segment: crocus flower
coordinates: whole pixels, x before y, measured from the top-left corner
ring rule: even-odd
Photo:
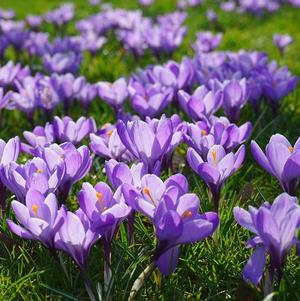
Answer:
[[[112,83],[106,82],[101,82],[97,83],[98,91],[99,96],[107,103],[110,105],[117,111],[121,108],[128,95],[127,88],[127,83],[125,79],[126,78],[119,78],[119,79]]]
[[[19,137],[15,137],[11,139],[6,143],[4,140],[0,139],[0,170],[4,168],[4,167],[12,162],[16,162],[18,158],[20,151],[20,142]],[[0,204],[2,212],[2,215],[5,210],[6,206],[6,191],[5,186],[1,180],[0,181]]]
[[[216,13],[213,9],[208,9],[206,12],[206,16],[208,20],[208,21],[212,22],[216,22],[218,21],[218,17]]]
[[[246,281],[249,281],[256,285],[261,281],[264,271],[267,255],[270,255],[270,261],[269,274],[272,286],[275,274],[277,274],[279,282],[282,278],[284,265],[289,251],[294,244],[299,243],[295,235],[296,230],[300,224],[300,209],[296,197],[292,197],[286,193],[281,193],[274,201],[272,205],[266,201],[259,209],[249,206],[249,212],[239,207],[234,207],[234,216],[238,224],[254,233],[256,235],[247,242],[247,248],[255,248],[243,271],[243,276]]]
[[[93,245],[99,240],[101,236],[99,233],[92,231],[90,221],[81,209],[79,209],[74,213],[68,211],[66,215],[65,221],[55,236],[55,248],[60,249],[64,251],[71,256],[80,268],[82,270],[86,270],[88,257],[89,254]]]
[[[154,173],[159,174],[161,166],[161,161],[166,152],[169,147],[172,140],[173,132],[172,123],[170,119],[166,118],[161,118],[156,127],[154,127],[147,123],[143,121],[139,120],[133,121],[129,121],[125,125],[123,121],[119,121],[117,125],[117,130],[120,138],[122,142],[129,151],[138,159],[145,164],[148,169],[149,173]]]
[[[219,219],[216,213],[209,212],[202,214],[198,213],[200,202],[198,196],[192,193],[188,193],[188,183],[185,177],[179,173],[170,177],[164,182],[158,177],[154,175],[145,175],[141,181],[141,192],[137,191],[134,187],[128,184],[124,184],[123,191],[125,198],[134,209],[146,216],[152,221],[155,227],[157,240],[156,251],[152,260],[156,262],[159,269],[164,275],[169,275],[175,270],[178,262],[179,245],[193,243],[201,240],[209,236],[214,232],[218,225]]]
[[[96,125],[94,120],[91,116],[90,118],[80,117],[75,123],[71,118],[66,116],[61,119],[59,117],[55,116],[53,123],[53,128],[55,137],[59,139],[62,142],[71,142],[75,145],[79,143],[88,135],[96,131]]]
[[[32,132],[28,131],[24,131],[23,134],[24,137],[28,143],[23,143],[21,144],[21,148],[22,152],[23,152],[34,155],[34,149],[37,147],[43,147],[52,143],[55,141],[55,137],[53,128],[53,124],[52,126],[48,121],[44,127],[40,126],[36,126],[33,130]]]
[[[106,124],[95,134],[90,134],[90,147],[93,152],[100,157],[107,159],[114,159],[118,161],[127,162],[132,162],[135,157],[130,151],[126,149],[126,146],[122,142],[119,135],[117,130],[114,125]]]
[[[273,176],[277,178],[281,185],[284,191],[292,195],[295,195],[298,182],[300,178],[300,137],[297,141],[293,147],[288,140],[282,134],[276,134],[271,136],[269,143],[266,146],[266,153],[265,155],[261,149],[255,141],[251,141],[251,151],[254,158],[260,166]]]
[[[239,127],[235,124],[229,122],[229,121],[226,117],[214,118],[210,121],[200,121],[196,123],[187,124],[186,131],[184,138],[185,142],[191,147],[197,151],[200,156],[206,157],[209,150],[213,145],[222,145],[227,153],[232,151],[234,148],[243,143],[249,138],[252,131],[252,125],[249,121],[245,123]]]
[[[85,110],[86,115],[87,114],[93,101],[97,96],[98,89],[96,84],[84,83],[82,87],[78,92],[77,95],[76,95],[79,101],[83,106]]]
[[[34,15],[28,15],[26,18],[26,20],[28,24],[31,28],[35,29],[39,28],[43,21],[43,17],[42,16]]]
[[[210,189],[213,197],[214,206],[217,213],[219,208],[220,193],[226,179],[236,172],[239,169],[243,162],[245,157],[245,146],[243,145],[237,150],[235,154],[232,152],[226,154],[225,149],[220,145],[213,145],[208,152],[206,157],[199,155],[193,148],[189,148],[187,154],[187,160],[190,166],[206,183]]]
[[[149,6],[154,3],[154,0],[139,0],[139,4],[145,6]]]
[[[11,61],[10,61],[6,63],[8,64],[3,65],[0,69],[0,86],[3,87],[12,86],[14,85],[16,80],[20,80],[26,76],[30,75],[30,71],[28,67],[26,67],[22,68],[20,64],[15,64]]]
[[[291,74],[289,70],[285,67],[278,68],[277,63],[275,62],[271,62],[268,67],[268,70],[263,74],[264,78],[262,82],[263,93],[268,102],[270,102],[273,110],[273,113],[276,114],[279,106],[279,102],[287,95],[293,91],[297,85],[298,81],[298,77]]]
[[[7,223],[11,231],[22,238],[26,239],[37,240],[41,242],[53,252],[54,250],[54,236],[63,224],[66,215],[66,211],[64,207],[58,208],[56,196],[52,193],[48,194],[46,197],[37,190],[31,189],[27,192],[25,204],[19,202],[14,200],[11,205],[19,224],[17,224],[11,220],[7,219]]]
[[[11,162],[6,165],[1,167],[0,172],[0,177],[2,182],[10,191],[14,193],[17,198],[19,202],[24,203],[25,201],[26,194],[29,189],[34,189],[40,192],[45,196],[50,193],[54,193],[62,183],[63,178],[65,174],[65,166],[61,164],[57,164],[51,171],[46,162],[40,158],[36,157],[31,160],[28,160],[25,165],[20,165],[15,162]]]
[[[75,78],[73,74],[69,73],[61,75],[59,75],[55,73],[53,73],[50,78],[52,86],[54,87],[61,100],[62,100],[64,104],[65,111],[66,115],[69,111],[74,98],[77,97],[80,92],[81,94],[83,89],[84,91],[84,85],[85,87],[86,82],[85,78],[82,76]]]
[[[62,73],[67,73],[69,72],[74,74],[75,73],[79,70],[82,59],[82,55],[77,53],[73,51],[63,52],[58,52],[52,55],[46,53],[43,57],[43,62],[45,70],[50,74],[54,72],[61,74]]]
[[[213,114],[220,108],[222,104],[223,94],[221,90],[214,92],[209,90],[204,86],[199,86],[195,91],[193,95],[191,95],[182,90],[178,91],[178,97],[179,103],[185,112],[194,120],[199,120],[205,118],[209,118]]]
[[[64,166],[65,172],[61,181],[59,188],[61,194],[60,197],[63,202],[66,200],[69,193],[74,183],[80,180],[87,175],[92,165],[92,161],[88,147],[84,145],[77,149],[72,143],[67,142],[60,145],[54,144],[45,147],[45,148],[37,150],[36,155],[44,159],[47,164],[48,169],[52,172],[56,170],[60,166]]]
[[[222,40],[223,36],[221,33],[219,33],[215,35],[211,32],[201,32],[197,33],[197,38],[195,43],[193,46],[194,50],[198,53],[205,52],[210,52],[214,50],[214,49],[218,47]]]
[[[238,81],[234,79],[225,84],[223,90],[223,106],[225,114],[228,116],[231,122],[235,122],[237,121],[239,117],[240,111],[247,101],[248,97],[247,92],[246,80],[244,79]]]
[[[131,82],[128,88],[133,109],[141,116],[144,118],[147,116],[152,117],[156,116],[163,111],[163,110],[172,100],[173,93],[173,89],[169,88],[165,88],[157,84],[153,85],[143,86],[139,82],[135,81],[136,82]]]
[[[6,93],[4,93],[4,89],[2,88],[0,88],[0,109],[1,109],[5,108],[11,99],[13,94],[11,91],[10,91]]]
[[[274,34],[273,37],[273,42],[275,45],[279,50],[282,55],[289,44],[290,45],[293,41],[293,39],[290,35],[286,34],[282,35],[278,34]]]

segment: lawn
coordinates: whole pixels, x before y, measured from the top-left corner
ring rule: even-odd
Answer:
[[[255,116],[250,106],[244,107],[238,124],[251,121],[254,129],[251,138],[247,143],[247,156],[242,168],[227,181],[221,195],[220,216],[220,227],[217,240],[207,239],[192,245],[181,246],[179,263],[175,272],[171,276],[163,277],[156,269],[138,293],[137,300],[263,300],[263,284],[257,288],[245,283],[242,278],[242,271],[252,251],[245,248],[246,241],[251,237],[251,233],[237,224],[233,216],[233,207],[238,206],[247,209],[248,205],[258,207],[266,200],[272,202],[282,191],[278,181],[262,169],[252,158],[250,150],[250,140],[255,140],[263,149],[272,134],[280,133],[286,136],[293,144],[300,135],[300,109],[299,102],[300,88],[298,87],[282,101],[278,114],[274,117],[269,106],[264,105],[259,116]],[[189,30],[183,43],[174,53],[173,60],[180,61],[183,56],[193,56],[192,44],[198,31],[222,31],[224,36],[219,50],[237,51],[241,49],[263,51],[281,65],[286,65],[293,74],[300,76],[300,34],[298,26],[300,22],[300,10],[285,5],[277,12],[259,17],[248,14],[221,11],[213,0],[208,0],[200,7],[187,9],[188,16],[185,24]],[[0,300],[6,301],[25,300],[89,300],[76,265],[66,254],[61,255],[65,270],[50,255],[47,249],[35,241],[23,240],[9,231],[6,222],[6,218],[13,218],[12,210],[8,210],[5,216],[0,222],[0,232],[8,236],[6,244],[0,242]],[[133,282],[148,264],[155,248],[155,237],[152,225],[141,215],[137,215],[135,241],[133,245],[129,245],[125,224],[121,224],[112,245],[112,279],[103,300],[127,300]],[[144,68],[148,65],[157,63],[155,58],[148,52],[138,60],[129,52],[122,49],[122,45],[113,36],[109,36],[108,41],[96,56],[85,53],[80,71],[90,82],[113,81],[122,76],[128,76],[140,67]],[[294,247],[289,254],[280,286],[275,285],[275,290],[278,294],[274,300],[282,300],[287,301],[300,300],[300,260]],[[4,9],[14,9],[17,19],[22,19],[29,14],[42,14],[59,5],[63,1],[29,0],[2,0],[0,6]],[[13,110],[2,112],[0,130],[2,139],[6,140],[17,135],[22,136],[23,131],[33,128],[23,113]],[[209,192],[204,182],[186,164],[178,168],[188,178],[191,192],[195,192],[201,199],[201,212],[213,210]],[[82,183],[87,181],[95,184],[99,181],[105,181],[106,177],[103,171],[104,159],[96,157],[89,175],[75,185],[67,200],[68,208],[74,210],[78,208],[76,195],[81,188]],[[101,291],[104,265],[102,243],[98,242],[92,249],[88,264],[88,273],[95,287]],[[108,122],[115,122],[114,111],[106,104],[98,100],[93,102],[90,113],[99,127]],[[97,11],[85,0],[75,0],[76,12],[75,19],[65,28],[68,34],[75,34],[74,21],[87,17]],[[152,17],[174,11],[176,4],[174,0],[162,0],[147,8],[143,8],[145,14]],[[272,41],[273,33],[289,33],[295,39],[282,58]],[[11,59],[25,64],[35,64],[25,55],[18,56],[13,50],[9,50],[0,65]],[[111,0],[112,6],[133,9],[138,7],[136,1],[132,0],[125,1]],[[219,18],[218,25],[213,25],[207,21],[206,12],[208,7],[215,9]],[[69,115],[75,120],[84,113],[80,105],[74,105]],[[46,122],[44,116],[35,116],[35,123],[43,126]],[[164,113],[168,116],[178,111],[176,107],[168,107]],[[44,24],[42,29],[54,35],[55,31],[52,26]],[[186,146],[181,146],[176,152],[181,159],[186,150]],[[161,173],[164,179],[171,175],[171,170]],[[22,154],[19,162],[25,162],[28,157]],[[63,115],[62,109],[57,109],[56,115]],[[13,195],[7,201],[9,205],[13,199]],[[188,117],[181,112],[181,116],[185,119]],[[166,55],[163,60],[169,60]]]

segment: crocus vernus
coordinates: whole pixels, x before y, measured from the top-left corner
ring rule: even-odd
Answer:
[[[122,108],[123,104],[126,99],[128,94],[127,89],[127,83],[125,79],[126,78],[119,78],[118,80],[112,83],[106,82],[101,82],[97,83],[98,93],[101,98],[106,102],[113,107],[116,112],[117,112]]]
[[[278,34],[274,34],[273,38],[273,42],[275,45],[279,50],[281,54],[283,54],[287,46],[291,44],[293,42],[293,38],[290,35],[286,34],[282,35]]]
[[[43,147],[52,143],[55,141],[55,137],[53,128],[53,124],[52,126],[48,121],[44,127],[40,126],[36,126],[33,130],[32,132],[28,131],[24,131],[23,134],[24,138],[26,139],[27,143],[21,143],[21,148],[22,152],[23,152],[34,155],[34,149],[37,147]]]
[[[114,159],[118,161],[127,162],[132,162],[135,158],[133,154],[128,150],[127,150],[125,146],[122,142],[116,129],[114,125],[107,124],[98,130],[96,134],[90,134],[90,147],[93,152],[100,157],[107,159]]]
[[[6,221],[11,231],[22,238],[36,240],[41,242],[54,253],[54,236],[62,225],[66,215],[66,211],[64,207],[58,209],[58,205],[56,197],[52,192],[45,197],[42,193],[34,189],[30,189],[26,195],[26,200],[25,204],[21,203],[18,201],[12,201],[11,205],[19,224],[14,223],[11,219]]]
[[[75,145],[79,143],[88,135],[96,131],[96,125],[94,120],[91,116],[90,118],[80,117],[75,123],[71,118],[67,116],[63,117],[62,119],[56,116],[55,116],[53,124],[53,128],[56,139],[57,138],[62,142],[71,142]]]
[[[0,139],[0,170],[1,170],[7,165],[11,163],[9,162],[16,162],[18,158],[20,151],[20,141],[18,137],[13,137],[15,138],[11,138],[7,143],[4,140]],[[6,191],[5,186],[1,180],[0,181],[0,204],[2,212],[5,211],[6,205]]]
[[[197,33],[197,38],[195,43],[193,46],[194,50],[198,53],[204,52],[208,52],[212,51],[216,48],[218,47],[222,40],[223,36],[221,33],[215,34],[215,35],[211,32],[201,32]]]
[[[221,90],[214,92],[209,90],[204,86],[199,86],[195,91],[192,96],[181,89],[178,93],[178,99],[181,106],[186,113],[194,120],[200,120],[204,118],[208,118],[218,110],[222,104],[222,98],[223,94]]]
[[[209,150],[206,157],[198,154],[195,149],[191,148],[188,149],[187,160],[190,166],[206,183],[210,189],[212,194],[215,211],[218,212],[219,208],[220,193],[224,183],[228,177],[229,177],[239,169],[243,162],[245,157],[245,147],[243,144],[235,153],[231,152],[226,155],[225,149],[220,145],[213,145]]]
[[[99,233],[95,232],[91,229],[91,224],[89,219],[81,209],[78,209],[75,213],[69,212],[69,210],[66,214],[65,221],[55,236],[55,248],[60,249],[64,251],[70,255],[81,269],[86,270],[88,256],[90,252],[91,248],[101,236]]]
[[[223,89],[223,105],[224,111],[232,123],[237,121],[239,117],[240,111],[247,101],[247,89],[246,80],[244,79],[238,81],[234,79],[233,80],[225,84],[224,88]]]
[[[81,190],[78,195],[80,207],[86,215],[90,221],[92,230],[102,235],[104,247],[105,260],[104,281],[105,285],[108,285],[111,277],[110,265],[111,249],[111,242],[118,225],[127,217],[131,210],[129,206],[126,203],[120,187],[114,194],[105,182],[100,182],[94,187],[89,183],[84,183]]]
[[[56,191],[59,185],[61,185],[65,174],[65,166],[58,161],[56,161],[57,165],[53,169],[49,170],[49,165],[41,158],[36,157],[31,160],[28,160],[24,165],[20,165],[13,161],[8,164],[1,167],[0,172],[0,177],[2,182],[10,191],[14,193],[19,202],[24,203],[25,201],[26,194],[29,189],[34,189],[40,192],[45,196]]]
[[[63,177],[59,186],[60,193],[61,193],[60,197],[62,202],[65,202],[70,191],[74,183],[82,179],[89,171],[91,167],[92,163],[89,150],[87,146],[82,146],[77,149],[71,142],[67,142],[60,145],[54,144],[48,146],[44,148],[37,151],[36,155],[37,155],[44,159],[47,164],[48,170],[51,172],[55,171],[57,168],[63,166],[65,171]]]
[[[135,157],[143,162],[147,168],[149,173],[160,174],[162,159],[170,145],[173,135],[172,121],[167,118],[161,118],[157,125],[155,127],[141,120],[129,121],[126,125],[123,121],[119,121],[117,125],[118,134],[122,142],[125,146]]]
[[[171,274],[176,268],[178,260],[179,245],[193,243],[201,240],[211,235],[216,230],[219,220],[217,213],[209,212],[202,214],[198,213],[200,201],[196,194],[188,193],[189,187],[186,179],[182,174],[177,174],[170,177],[164,182],[158,177],[154,175],[144,175],[141,181],[141,191],[136,190],[131,184],[123,184],[123,191],[125,198],[132,208],[146,216],[152,221],[155,227],[157,240],[156,251],[152,259],[157,265],[160,271],[165,275]]]
[[[234,207],[234,216],[238,224],[254,233],[256,235],[247,242],[247,248],[255,248],[243,271],[243,276],[246,281],[251,281],[254,285],[258,285],[263,275],[267,255],[270,255],[269,274],[271,286],[276,275],[280,283],[282,277],[285,262],[289,251],[293,245],[299,243],[295,235],[295,231],[300,225],[300,208],[296,197],[292,197],[286,193],[281,193],[274,201],[272,205],[266,201],[259,209],[249,206],[249,212],[239,207]]]
[[[272,175],[277,178],[281,185],[284,191],[291,195],[295,195],[297,186],[300,176],[300,137],[297,141],[293,147],[288,140],[282,134],[276,134],[271,136],[269,143],[266,145],[265,154],[264,153],[255,141],[251,141],[251,151],[254,158],[260,166]]]

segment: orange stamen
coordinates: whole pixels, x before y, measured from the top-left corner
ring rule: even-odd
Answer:
[[[218,165],[217,164],[217,152],[218,151],[214,150],[212,152],[212,157],[214,166]]]
[[[38,210],[39,206],[35,205],[32,205],[32,211],[33,211],[35,216],[38,217]]]
[[[106,210],[105,209],[103,205],[103,201],[102,198],[103,194],[100,192],[96,192],[96,194],[97,200],[99,204],[102,211]]]
[[[190,210],[186,210],[182,215],[182,217],[183,219],[188,218],[192,216],[192,212]]]
[[[201,130],[201,134],[202,136],[206,136],[207,135],[207,131],[205,130]]]
[[[153,205],[156,207],[156,205],[152,196],[149,187],[148,189],[147,187],[143,189],[143,191],[150,199]]]
[[[43,170],[41,169],[37,169],[37,171],[35,172],[39,173],[43,173]]]
[[[293,152],[294,148],[291,146],[289,146],[288,149],[291,153]]]

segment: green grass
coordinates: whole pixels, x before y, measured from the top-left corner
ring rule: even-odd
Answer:
[[[259,206],[264,200],[273,200],[281,191],[279,184],[256,164],[250,155],[248,146],[248,156],[243,168],[226,183],[222,194],[220,234],[218,244],[209,239],[195,245],[181,247],[180,261],[177,270],[172,276],[163,278],[155,271],[137,296],[142,300],[261,300],[263,295],[262,288],[257,290],[245,285],[241,278],[241,272],[252,251],[245,249],[245,242],[251,235],[235,223],[232,212],[233,207],[238,205],[245,208],[249,205]],[[63,255],[67,268],[68,277],[65,276],[61,268],[50,256],[47,250],[37,243],[19,239],[8,231],[5,220],[0,223],[0,230],[11,239],[10,249],[0,242],[0,300],[7,301],[12,300],[88,300],[77,269],[69,258]],[[299,51],[300,47],[300,33],[297,25],[300,21],[299,10],[284,6],[279,12],[260,18],[248,15],[238,15],[234,13],[225,13],[217,10],[220,22],[220,29],[225,33],[221,49],[236,51],[240,49],[266,51],[270,57],[289,67],[293,73],[300,75]],[[126,236],[125,224],[121,226],[113,245],[112,262],[113,277],[109,293],[104,300],[127,300],[130,288],[135,279],[148,263],[155,246],[153,229],[139,216],[136,226],[136,244],[129,247]],[[299,88],[283,101],[279,115],[273,118],[269,107],[263,108],[261,117],[257,120],[250,108],[245,108],[241,117],[240,124],[250,119],[255,126],[253,136],[260,145],[265,145],[271,135],[278,132],[284,134],[293,142],[300,136],[300,123]],[[130,53],[123,53],[120,43],[110,36],[109,42],[96,57],[86,56],[81,71],[92,83],[101,80],[112,80],[135,71],[138,66],[145,66],[156,61],[148,52],[138,63]],[[293,249],[287,261],[284,278],[280,287],[275,287],[279,294],[278,300],[292,301],[300,299],[299,285],[300,279],[300,261]],[[182,47],[176,51],[174,58],[179,61],[182,56],[193,54],[190,45],[197,31],[212,29],[204,16],[207,7],[189,9],[187,22],[188,34]],[[57,0],[1,0],[1,7],[15,9],[18,18],[24,18],[28,13],[41,14],[62,2]],[[15,135],[21,135],[24,130],[30,130],[31,126],[21,112],[5,111],[1,121],[1,138],[7,139]],[[191,189],[201,197],[201,211],[213,210],[205,184],[186,166],[182,171],[189,179]],[[93,248],[89,263],[89,272],[94,284],[103,282],[103,256],[101,242]],[[290,33],[296,41],[289,48],[285,56],[281,58],[272,43],[272,37],[275,32]],[[112,110],[97,100],[92,107],[91,114],[96,120],[98,126],[113,120]],[[172,11],[176,5],[174,0],[162,0],[145,12],[151,16]],[[102,172],[103,160],[96,159],[90,175],[85,179],[94,183],[105,178]],[[80,19],[96,11],[90,7],[87,0],[76,0],[76,18]],[[114,7],[137,8],[135,0],[122,1],[112,1]],[[68,201],[73,210],[77,207],[76,194],[82,183],[78,183]],[[83,113],[79,106],[74,106],[72,114],[75,119]],[[30,63],[24,55],[19,58],[23,64]],[[35,116],[37,123],[44,124],[43,117]],[[11,50],[5,60],[16,56]],[[45,25],[44,29],[54,33],[53,28]],[[68,26],[68,32],[73,33],[72,26]],[[9,211],[6,217],[13,216]],[[167,109],[167,114],[173,110]]]

